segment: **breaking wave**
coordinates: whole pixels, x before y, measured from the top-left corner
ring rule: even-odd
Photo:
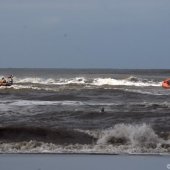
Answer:
[[[135,77],[130,76],[129,78],[120,80],[121,79],[107,78],[98,78],[88,79],[84,77],[66,78],[55,79],[49,78],[50,79],[38,78],[25,78],[21,79],[17,78],[15,80],[16,84],[24,84],[29,83],[34,84],[51,85],[68,85],[72,84],[83,85],[103,86],[103,85],[116,86],[145,86],[160,86],[161,84],[161,82],[155,82],[151,80],[148,80]]]
[[[61,85],[76,84],[85,84],[86,79],[83,77],[78,77],[66,79],[62,78],[58,79],[47,78],[49,79],[41,78],[33,78],[29,77],[31,78],[26,78],[20,79],[16,78],[16,83],[29,83],[36,84],[51,85]]]
[[[113,128],[103,131],[103,132],[97,142],[99,148],[103,147],[104,146],[108,146],[109,149],[113,150],[117,150],[118,152],[143,153],[165,153],[163,152],[169,153],[170,151],[170,134],[166,135],[165,133],[164,138],[160,138],[150,126],[146,124],[138,125],[132,125],[118,124],[113,127]],[[168,140],[163,139],[165,138],[168,139]]]
[[[117,124],[119,125],[115,125],[114,128],[112,128],[103,132],[103,133],[96,144],[103,145],[109,144],[116,145],[120,145],[125,144],[129,145],[130,144],[135,147],[135,146],[148,147],[153,147],[155,148],[157,143],[161,142],[160,141],[158,137],[158,135],[156,135],[152,128],[145,124],[138,126],[140,125],[131,125]]]
[[[30,90],[34,90],[57,91],[69,88],[84,88],[91,89],[96,88],[113,89],[122,88],[118,90],[121,90],[145,94],[155,94],[155,92],[146,91],[142,90],[132,89],[126,89],[123,87],[128,87],[126,88],[133,87],[157,87],[161,86],[161,82],[158,82],[150,80],[143,79],[130,76],[132,77],[130,77],[126,79],[103,78],[88,78],[88,79],[84,77],[66,78],[55,79],[49,78],[48,79],[42,78],[31,78],[33,77],[19,79],[21,78],[15,78],[14,81],[14,85],[13,85],[9,87],[5,87],[1,86],[0,90],[6,89],[17,90],[23,90],[21,89]],[[162,93],[157,92],[156,91],[156,95],[163,95],[160,93],[166,94],[167,93],[161,92]]]
[[[139,87],[142,86],[140,87],[156,86],[160,86],[161,84],[160,82],[156,82],[143,79],[140,79],[136,77],[132,77],[132,76],[126,79],[120,80],[119,80],[111,78],[100,78],[94,79],[93,84],[97,86],[109,85],[114,86],[135,86]]]
[[[117,124],[112,128],[100,131],[92,131],[57,129],[53,130],[49,130],[41,128],[23,128],[12,127],[0,128],[0,152],[30,152],[28,153],[37,152],[65,153],[69,152],[76,153],[130,153],[170,153],[170,133],[162,135],[162,137],[153,130],[149,125],[145,124],[138,125],[124,124]]]

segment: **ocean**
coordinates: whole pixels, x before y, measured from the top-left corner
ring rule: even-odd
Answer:
[[[14,84],[9,87],[0,87],[0,153],[94,153],[117,154],[126,153],[135,154],[139,153],[152,154],[170,154],[170,90],[163,89],[161,86],[162,81],[170,76],[170,70],[160,70],[100,69],[12,69],[0,69],[0,78],[4,76],[14,75]]]

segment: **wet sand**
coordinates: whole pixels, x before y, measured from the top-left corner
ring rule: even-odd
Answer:
[[[57,170],[55,169],[64,170],[87,170],[87,169],[91,170],[95,169],[96,170],[145,170],[165,170],[170,169],[170,155],[113,155],[93,154],[0,154],[0,169],[3,170]]]

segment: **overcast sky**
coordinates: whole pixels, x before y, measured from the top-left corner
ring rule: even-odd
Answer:
[[[33,67],[37,68],[41,67],[64,68],[170,68],[170,0],[0,0],[0,67]]]

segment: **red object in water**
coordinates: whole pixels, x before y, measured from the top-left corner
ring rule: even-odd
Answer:
[[[162,87],[166,89],[170,89],[170,78],[169,78],[165,80],[164,80],[162,84]]]

